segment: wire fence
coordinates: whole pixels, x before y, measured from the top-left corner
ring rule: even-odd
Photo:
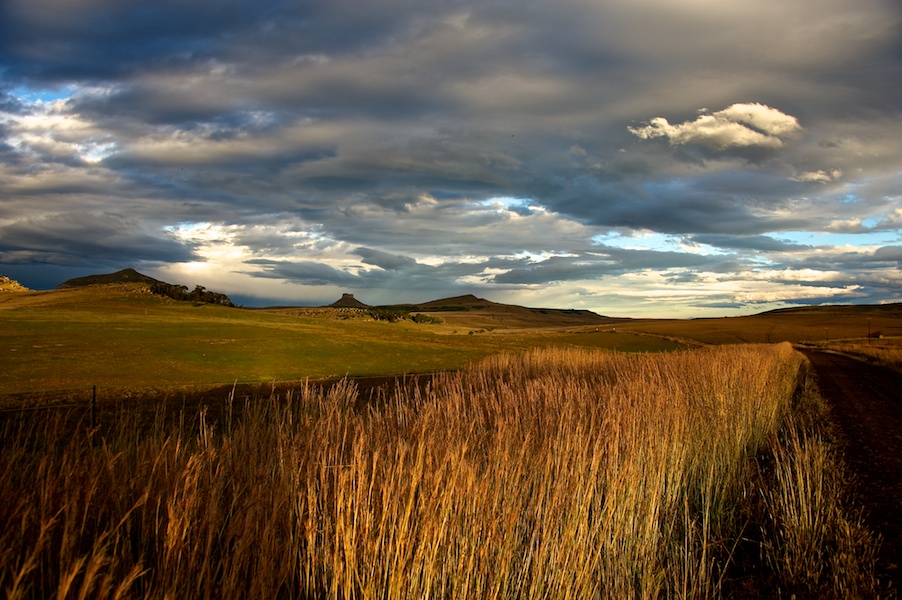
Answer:
[[[348,376],[315,379],[243,382],[239,381],[194,385],[142,389],[96,386],[21,392],[0,396],[0,415],[66,409],[89,409],[93,411],[145,404],[153,406],[162,403],[176,403],[185,406],[201,406],[205,404],[218,404],[234,398],[255,398],[281,396],[292,390],[308,387],[330,388],[345,380],[356,385],[360,396],[371,396],[381,389],[386,392],[408,385],[423,386],[443,371],[420,373],[409,373],[375,376]]]

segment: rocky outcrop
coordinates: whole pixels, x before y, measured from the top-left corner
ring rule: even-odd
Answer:
[[[341,299],[328,306],[338,308],[359,308],[364,309],[369,307],[365,304],[356,299],[353,294],[348,293],[344,293]]]
[[[0,276],[0,292],[23,292],[32,291],[27,288],[16,281],[4,276]]]

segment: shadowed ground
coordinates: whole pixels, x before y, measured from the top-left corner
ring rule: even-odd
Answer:
[[[891,581],[897,594],[902,582],[902,519],[899,514],[902,509],[902,376],[891,370],[838,354],[808,350],[804,350],[814,368],[821,394],[831,405],[834,421],[840,434],[846,461],[854,477],[854,489],[856,500],[864,506],[871,529],[883,537],[878,560],[879,575]]]

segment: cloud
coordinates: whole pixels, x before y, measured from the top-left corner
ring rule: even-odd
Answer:
[[[773,149],[782,148],[788,139],[802,131],[797,119],[778,110],[759,103],[737,103],[723,110],[708,114],[707,109],[702,109],[699,117],[694,120],[672,125],[664,117],[654,117],[645,126],[627,128],[630,132],[642,139],[666,138],[671,145],[696,144],[716,150],[722,150],[732,148],[760,148]]]
[[[856,233],[861,234],[879,232],[883,231],[890,232],[898,232],[902,227],[902,208],[894,208],[890,213],[879,218],[873,218],[868,225],[859,217],[844,219],[834,219],[828,222],[824,227],[825,231],[840,233]]]
[[[263,259],[252,259],[244,262],[261,269],[250,274],[256,277],[285,280],[286,282],[304,285],[322,286],[329,285],[349,285],[355,283],[355,277],[344,271],[323,263],[308,261],[279,261]]]
[[[181,242],[167,231],[149,229],[145,223],[122,215],[79,212],[75,213],[60,213],[22,220],[0,226],[0,251],[3,262],[35,264],[46,263],[61,265],[86,265],[133,264],[146,261],[155,262],[174,262],[189,261],[195,258],[193,245]]]
[[[505,284],[534,285],[568,281],[596,280],[606,276],[648,270],[664,270],[715,265],[718,259],[699,255],[676,252],[622,249],[599,246],[576,256],[556,256],[534,263],[512,268],[491,278],[493,282]]]
[[[864,226],[860,218],[852,218],[854,219],[836,220],[832,220],[824,226],[824,230],[827,231],[841,233],[863,233],[869,230]]]
[[[839,180],[842,176],[843,172],[839,169],[833,169],[829,171],[822,170],[805,172],[793,177],[793,180],[803,182],[830,183]]]
[[[873,251],[898,242],[901,148],[902,64],[898,59],[899,9],[890,3],[818,0],[818,6],[769,0],[757,4],[644,0],[627,3],[568,0],[554,2],[358,0],[149,2],[10,0],[0,3],[0,271],[22,267],[26,277],[42,283],[86,265],[125,267],[135,260],[161,273],[210,276],[218,288],[294,301],[333,294],[342,286],[389,303],[411,291],[428,296],[470,291],[529,304],[584,302],[586,308],[659,311],[690,310],[693,301],[723,306],[759,298],[801,298],[800,283],[771,283],[756,274],[806,268],[803,274],[844,272],[819,298],[846,297],[894,299],[893,261],[875,261]],[[606,247],[597,240],[635,240],[647,233],[668,241],[643,249]]]
[[[902,246],[884,246],[874,251],[874,260],[878,262],[895,262],[902,263]]]
[[[698,234],[689,236],[687,240],[693,243],[703,244],[719,248],[735,250],[751,250],[764,253],[793,252],[804,250],[811,250],[813,246],[781,241],[769,236],[761,235],[736,236],[717,234]]]
[[[406,256],[394,255],[384,252],[368,248],[361,247],[355,250],[355,254],[362,257],[364,264],[373,265],[385,270],[397,270],[414,266],[418,264],[416,260]]]

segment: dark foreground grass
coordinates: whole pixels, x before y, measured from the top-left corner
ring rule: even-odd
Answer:
[[[8,597],[168,598],[660,598],[769,597],[828,598],[876,597],[880,592],[873,578],[873,540],[842,500],[842,474],[822,426],[819,399],[798,385],[805,365],[787,345],[644,355],[561,349],[498,356],[367,406],[358,406],[354,386],[308,387],[248,401],[242,410],[213,417],[205,410],[149,420],[125,410],[94,428],[73,423],[84,411],[7,420],[0,433],[0,587]]]

